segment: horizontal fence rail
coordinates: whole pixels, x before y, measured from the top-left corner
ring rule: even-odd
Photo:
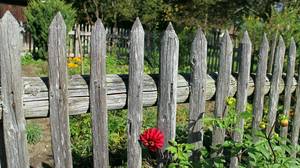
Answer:
[[[25,116],[26,118],[47,117],[49,116],[48,83],[48,77],[23,77],[24,84],[23,105]],[[89,108],[89,93],[88,89],[89,83],[89,76],[74,75],[70,77],[68,81],[69,89],[69,97],[68,95],[70,110],[70,115],[82,114],[87,112]],[[107,93],[107,105],[108,110],[123,109],[127,107],[126,100],[127,99],[128,75],[124,75],[108,74],[106,79]],[[157,105],[157,84],[159,80],[158,75],[144,75],[143,90],[144,97],[143,100],[143,106],[146,107]],[[190,74],[178,75],[177,78],[178,83],[177,90],[177,103],[184,103],[188,101],[190,90]],[[218,75],[215,73],[207,74],[206,89],[206,93],[205,100],[213,100],[216,92],[216,80]],[[230,95],[234,96],[237,89],[237,80],[233,75],[231,76],[230,91]],[[249,81],[248,96],[253,95],[255,87],[253,79],[256,75],[252,75]],[[271,76],[266,77],[265,94],[269,94]],[[282,77],[280,85],[279,93],[283,93],[284,89],[284,80],[285,76]],[[294,77],[291,90],[292,94],[297,86],[297,82]],[[0,110],[2,110],[1,106]]]

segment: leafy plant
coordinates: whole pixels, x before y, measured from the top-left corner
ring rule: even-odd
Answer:
[[[47,53],[48,49],[47,48],[49,27],[52,20],[57,13],[57,12],[61,12],[67,27],[67,32],[71,29],[74,24],[75,20],[75,11],[76,10],[72,9],[71,5],[65,4],[65,2],[61,0],[48,0],[44,1],[36,0],[31,0],[26,8],[25,13],[25,15],[27,19],[27,28],[31,33],[33,40],[33,42],[35,46],[33,54],[35,59],[46,59],[47,57]]]
[[[92,131],[91,114],[83,114],[85,115],[72,116],[70,119],[70,130],[71,134],[72,150],[73,154],[79,159],[74,160],[74,164],[78,167],[82,167],[84,165],[89,165],[92,155]],[[109,123],[108,121],[109,127],[109,143],[110,159],[113,164],[118,164],[115,162],[123,162],[126,158],[126,152],[127,138],[126,126],[127,118],[125,110],[116,110],[108,112]]]
[[[189,158],[194,148],[194,145],[190,144],[184,144],[186,143],[179,144],[175,141],[170,141],[169,143],[169,147],[165,148],[167,149],[165,150],[171,154],[171,159],[168,164],[168,168],[178,168],[176,167],[188,168],[193,167]]]
[[[200,163],[200,167],[224,167],[224,163],[227,163],[232,156],[236,156],[240,158],[241,161],[239,167],[255,167],[270,168],[283,166],[286,167],[299,167],[300,163],[300,159],[290,157],[292,153],[299,150],[299,146],[292,146],[290,142],[286,139],[282,138],[275,132],[266,132],[265,127],[265,123],[263,120],[260,127],[262,130],[255,131],[258,138],[258,140],[254,140],[252,135],[250,131],[246,131],[250,128],[250,126],[246,127],[252,119],[252,105],[247,104],[247,111],[242,113],[238,117],[235,108],[236,102],[234,98],[228,98],[227,101],[228,109],[229,107],[228,113],[223,119],[208,117],[204,118],[204,123],[208,126],[212,124],[217,127],[224,128],[226,132],[226,138],[223,144],[217,145],[211,148],[209,147],[203,147],[200,151],[201,156]],[[234,142],[231,136],[233,131],[240,131],[233,126],[242,118],[246,121],[244,127],[246,129],[243,138],[241,142]],[[213,151],[221,151],[224,150],[224,155],[214,157],[210,157]],[[283,115],[279,118],[285,118]],[[272,128],[275,128],[275,122]]]
[[[42,128],[37,124],[33,122],[31,122],[26,125],[27,141],[28,143],[33,145],[38,143],[41,140],[42,136]]]

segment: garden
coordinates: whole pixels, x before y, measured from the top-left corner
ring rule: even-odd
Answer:
[[[276,49],[281,34],[286,45],[290,47],[290,39],[294,37],[296,44],[299,44],[300,10],[298,2],[286,1],[278,4],[274,1],[267,3],[247,1],[241,4],[234,1],[226,5],[229,11],[212,12],[210,8],[216,10],[222,8],[226,3],[222,1],[202,1],[194,0],[190,2],[166,2],[162,0],[149,0],[141,2],[133,0],[127,3],[122,1],[114,1],[110,4],[103,1],[85,2],[74,0],[63,1],[59,0],[51,0],[44,2],[33,0],[28,4],[25,14],[28,21],[26,29],[31,32],[35,46],[33,52],[25,52],[21,58],[23,76],[48,76],[47,52],[48,28],[52,19],[57,11],[61,11],[67,26],[67,30],[70,31],[75,22],[88,22],[92,25],[96,19],[101,18],[108,25],[129,27],[133,21],[135,16],[139,16],[146,30],[158,33],[164,30],[168,21],[173,22],[179,39],[179,73],[183,75],[190,74],[192,70],[190,49],[197,26],[201,26],[207,37],[211,35],[213,31],[219,28],[230,30],[234,45],[237,50],[244,31],[247,30],[252,41],[252,48],[251,73],[258,71],[261,40],[265,31],[270,40],[270,55],[276,55]],[[233,157],[237,157],[239,161],[239,167],[300,167],[300,160],[295,154],[299,153],[300,148],[291,141],[292,135],[282,136],[282,130],[287,128],[290,133],[294,128],[294,118],[297,112],[297,93],[292,93],[290,107],[286,112],[285,96],[282,92],[277,103],[275,121],[271,126],[268,118],[271,97],[267,94],[263,99],[263,112],[259,125],[259,129],[253,132],[253,113],[255,104],[253,95],[249,96],[245,111],[241,113],[237,110],[237,95],[227,96],[225,101],[227,113],[220,118],[214,116],[216,96],[205,103],[205,114],[201,119],[203,126],[203,145],[199,147],[189,141],[189,102],[177,104],[176,117],[176,138],[164,143],[164,135],[157,127],[157,119],[158,113],[157,106],[143,108],[143,116],[141,132],[139,142],[142,149],[142,167],[156,167],[161,164],[168,168],[188,167],[231,167],[230,162]],[[84,168],[93,167],[92,118],[90,113],[76,115],[71,115],[69,120],[73,163],[73,167]],[[109,163],[111,167],[127,167],[127,121],[128,110],[126,109],[108,110],[108,137]],[[53,167],[49,121],[48,119],[31,119],[27,121],[26,131],[31,155],[30,161],[33,167],[37,165],[44,167]],[[68,75],[89,75],[91,60],[89,54],[82,54],[67,58]],[[116,52],[109,52],[106,57],[106,74],[128,74],[130,65],[128,57],[120,58]],[[148,58],[145,62],[144,74],[159,74],[159,56],[160,36],[157,36],[154,43],[156,50],[150,53]],[[224,142],[217,145],[212,145],[214,128],[220,128],[224,130]],[[288,72],[290,59],[284,59],[283,64],[283,72]],[[235,132],[243,132],[242,139],[237,142],[234,137]],[[221,46],[208,46],[208,51],[216,55],[213,50]],[[271,75],[273,63],[269,61],[268,71]],[[243,120],[242,130],[235,127]],[[238,58],[233,69],[239,70]],[[295,66],[298,67],[299,58],[297,53]],[[209,61],[207,66],[219,66]],[[284,8],[279,10],[277,5],[283,4]],[[225,14],[234,17],[228,19]],[[199,12],[199,8],[203,8],[203,12]],[[163,144],[167,144],[165,150]],[[290,54],[287,49],[286,55]],[[134,7],[135,3],[140,4]]]

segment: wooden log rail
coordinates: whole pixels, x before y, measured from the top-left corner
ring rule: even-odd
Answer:
[[[48,77],[23,77],[24,92],[23,97],[23,107],[26,118],[41,118],[49,116],[48,85]],[[74,75],[69,78],[69,95],[70,115],[73,115],[85,113],[89,111],[89,92],[88,88],[89,82],[89,76]],[[120,75],[112,74],[107,76],[106,80],[107,86],[107,105],[109,110],[111,110],[127,108],[128,75]],[[144,107],[154,106],[157,102],[157,84],[159,79],[159,75],[144,75],[143,103]],[[177,80],[178,80],[177,93],[177,103],[183,103],[188,101],[190,91],[189,80],[189,73],[184,75],[178,75]],[[207,75],[206,88],[206,100],[210,100],[214,99],[216,88],[215,83],[216,85],[217,74],[215,73]],[[231,78],[230,91],[230,95],[234,96],[237,88],[236,75],[232,75]],[[254,76],[253,74],[249,81],[248,96],[252,95],[254,91]],[[266,80],[265,91],[266,95],[269,91],[270,87],[270,76]],[[296,79],[294,77],[291,91],[294,92],[297,85]],[[280,87],[280,93],[282,93],[284,89],[284,82],[281,78]],[[285,78],[284,74],[282,78]]]

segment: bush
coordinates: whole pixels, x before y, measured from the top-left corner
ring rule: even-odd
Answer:
[[[27,139],[28,143],[33,145],[37,143],[41,140],[42,136],[42,129],[38,124],[34,123],[28,123],[26,126]]]
[[[33,0],[31,1],[30,1],[25,11],[25,15],[27,19],[28,22],[27,29],[32,35],[34,45],[35,45],[33,54],[35,59],[46,59],[47,57],[47,51],[48,33],[48,29],[50,24],[56,13],[60,11],[65,21],[67,28],[67,30],[71,30],[72,27],[75,21],[75,10],[71,8],[71,5],[65,4],[64,1],[58,0],[51,0],[43,1],[37,0]]]

